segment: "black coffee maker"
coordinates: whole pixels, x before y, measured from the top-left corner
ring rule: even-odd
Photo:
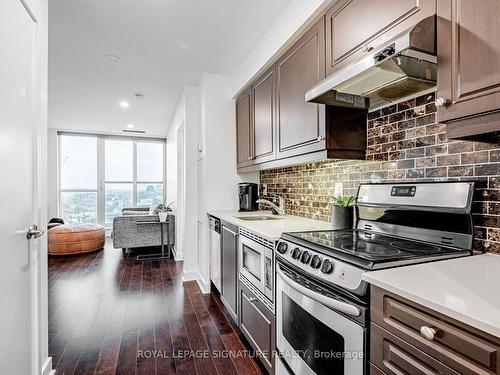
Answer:
[[[239,211],[241,212],[250,211],[254,211],[258,210],[258,203],[255,202],[258,200],[258,184],[245,182],[245,183],[238,183],[239,205]]]

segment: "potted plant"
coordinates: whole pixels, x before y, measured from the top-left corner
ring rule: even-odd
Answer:
[[[353,205],[358,197],[352,196],[347,195],[345,196],[338,196],[334,197],[334,203],[332,206],[332,225],[334,229],[348,229],[352,228],[353,224]]]
[[[155,208],[154,213],[157,214],[158,214],[160,222],[166,222],[167,217],[169,212],[173,211],[172,210],[170,207],[174,202],[173,202],[166,206],[165,203],[160,204]]]

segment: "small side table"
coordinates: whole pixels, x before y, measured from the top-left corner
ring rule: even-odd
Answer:
[[[138,255],[135,259],[139,261],[154,260],[170,259],[171,254],[170,253],[170,237],[169,232],[167,226],[167,254],[165,254],[164,228],[169,223],[167,218],[167,221],[161,222],[163,221],[138,221],[136,225],[145,225],[158,224],[160,225],[161,241],[161,254],[154,254]]]

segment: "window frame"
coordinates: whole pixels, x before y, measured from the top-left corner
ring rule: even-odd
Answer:
[[[132,195],[133,206],[137,208],[137,184],[162,184],[162,191],[164,201],[166,197],[166,170],[167,162],[166,157],[167,153],[166,148],[166,138],[126,136],[74,132],[58,131],[57,154],[58,159],[57,176],[58,201],[57,203],[58,215],[61,216],[62,212],[62,193],[76,193],[80,192],[87,193],[97,193],[97,212],[96,223],[104,226],[108,228],[112,226],[112,222],[106,222],[105,211],[105,190],[106,184],[133,184],[133,190]],[[61,189],[62,174],[61,151],[61,136],[68,136],[91,137],[96,138],[97,142],[97,174],[96,189]],[[105,140],[119,140],[133,142],[133,181],[107,181],[105,178]],[[154,143],[163,145],[162,172],[163,181],[137,181],[137,143]]]

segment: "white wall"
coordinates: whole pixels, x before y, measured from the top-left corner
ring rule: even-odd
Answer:
[[[304,30],[307,26],[307,21],[314,17],[333,3],[333,0],[290,0],[289,4],[285,7],[284,11],[280,14],[266,32],[259,42],[251,50],[248,56],[242,63],[236,71],[234,75],[233,88],[233,96],[237,94],[258,71],[276,54],[287,47],[287,42],[297,31]]]
[[[195,280],[198,274],[197,269],[197,248],[198,244],[197,235],[197,196],[198,190],[197,171],[198,109],[198,95],[196,87],[185,87],[172,121],[168,128],[167,143],[167,202],[177,201],[173,207],[176,217],[176,259],[184,259],[183,274],[183,280]],[[183,170],[179,170],[179,157],[183,158],[185,163]],[[181,132],[184,136],[183,141],[177,138]],[[179,150],[183,150],[182,155],[179,155]],[[183,142],[182,146],[179,142]]]
[[[259,174],[256,172],[242,175],[238,175],[236,168],[236,144],[235,105],[232,97],[233,77],[205,73],[200,80],[198,88],[200,117],[198,136],[198,192],[197,196],[198,202],[198,275],[197,280],[202,292],[209,292],[210,282],[210,275],[209,271],[210,263],[209,232],[207,221],[207,211],[218,210],[238,210],[237,183],[244,181],[258,182]]]
[[[48,221],[51,218],[58,217],[58,137],[56,129],[48,128],[47,149],[47,157],[48,161],[47,172],[47,186],[48,206],[47,213]]]

